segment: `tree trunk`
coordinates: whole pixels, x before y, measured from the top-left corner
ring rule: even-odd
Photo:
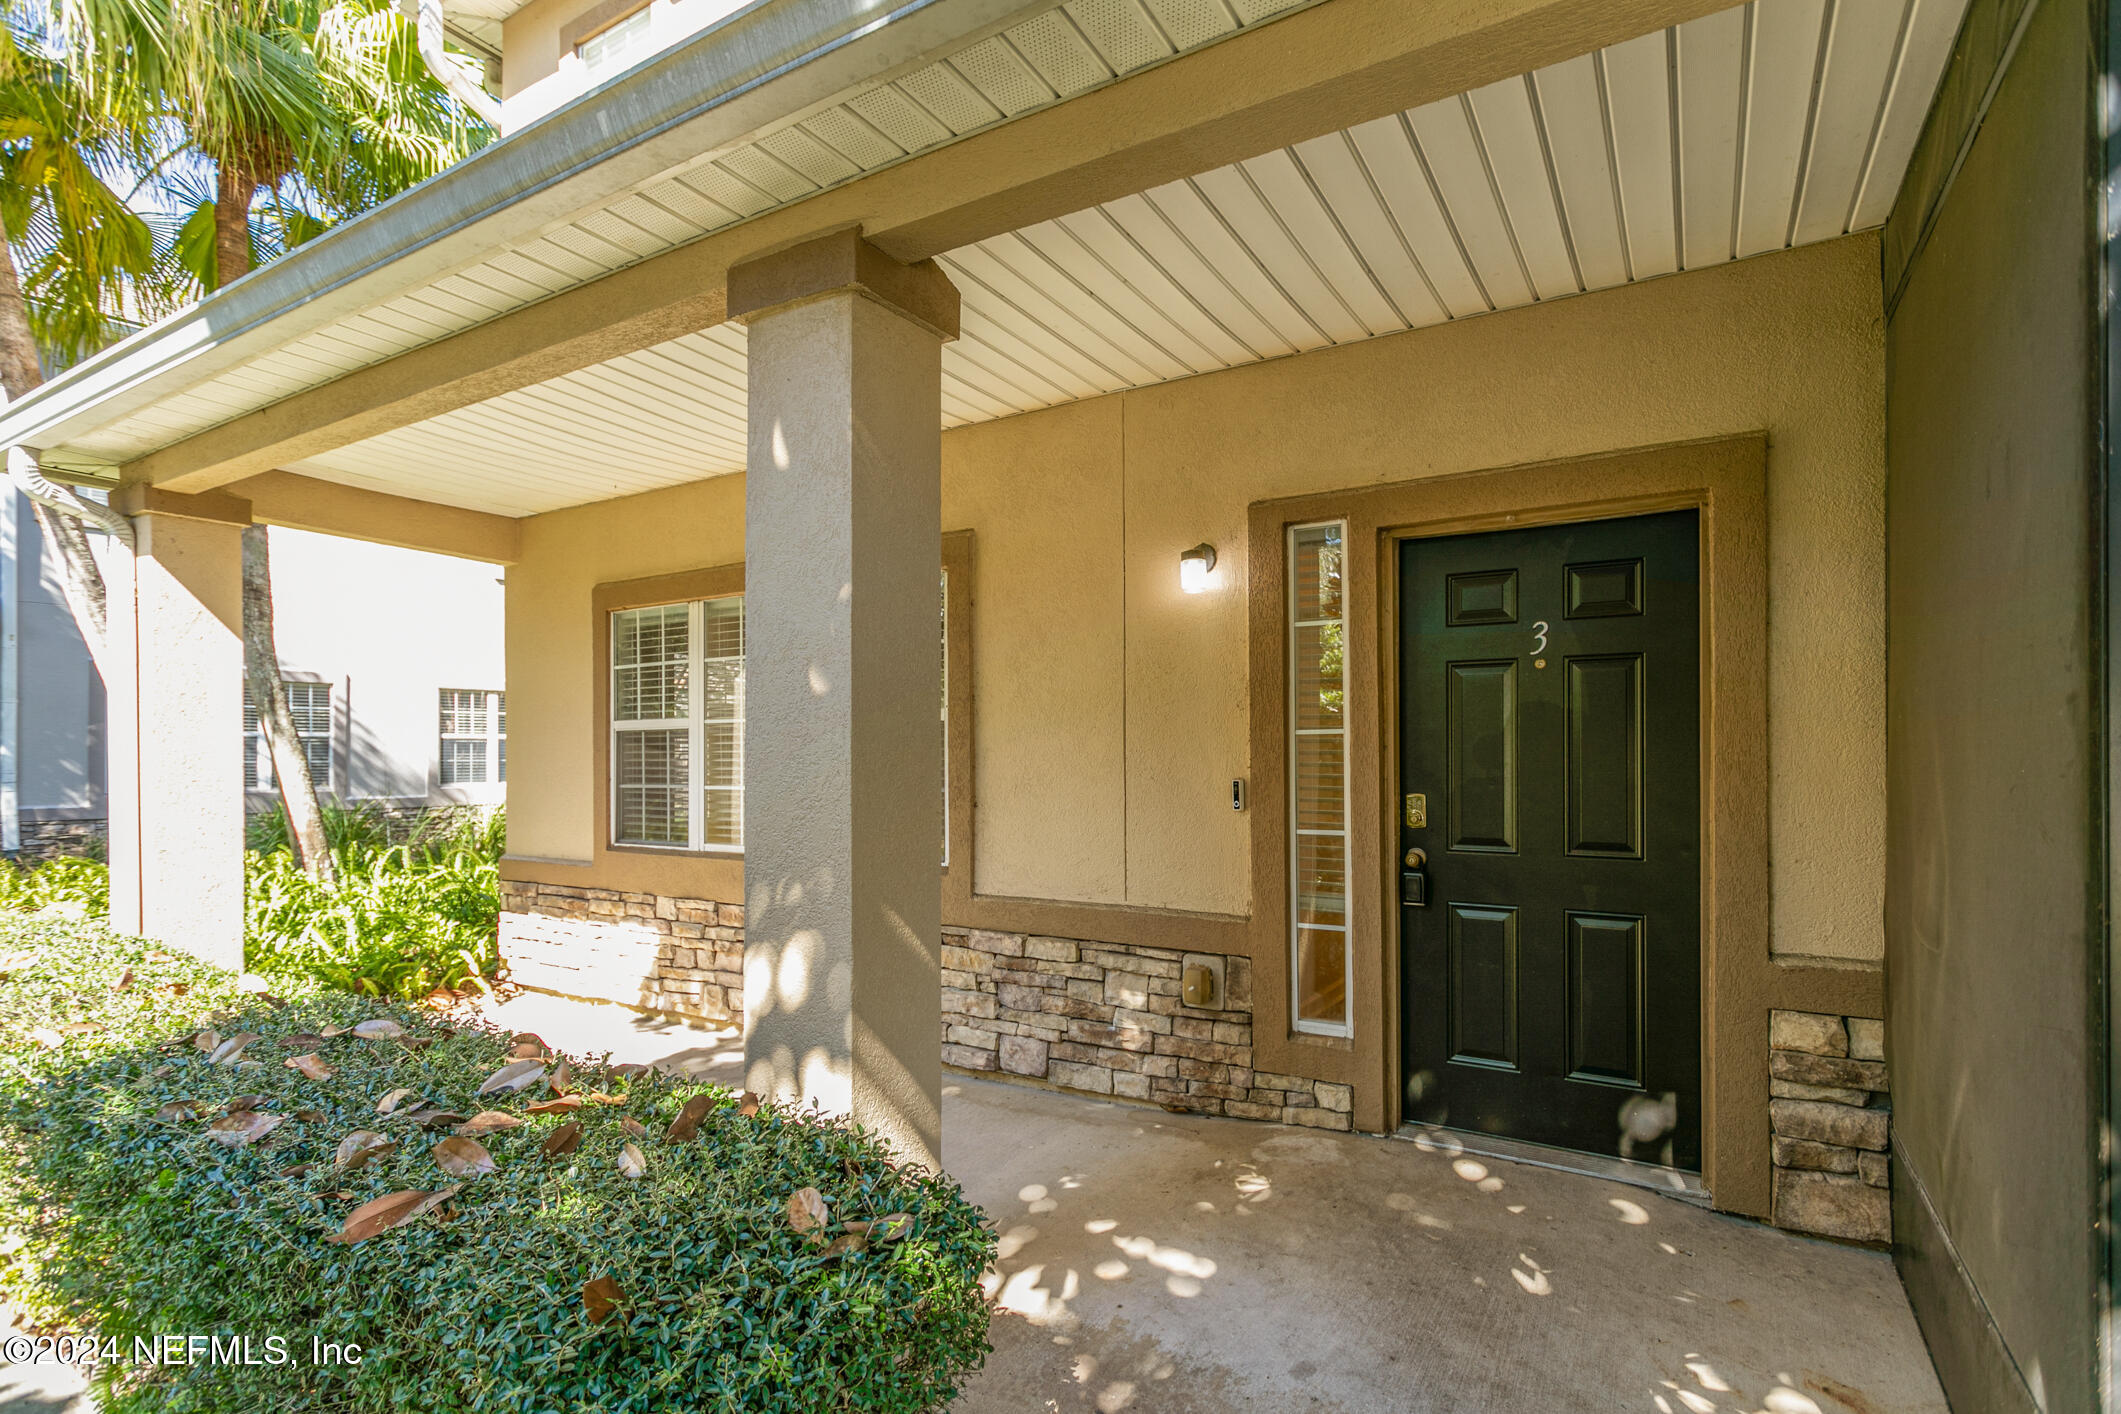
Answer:
[[[93,662],[106,682],[111,680],[108,660],[107,596],[100,569],[92,555],[86,530],[81,522],[32,501],[36,524],[53,556],[64,596]],[[8,402],[20,397],[43,382],[42,366],[13,258],[4,231],[0,231],[0,389]],[[3,487],[0,494],[14,494],[12,487]]]
[[[224,288],[251,270],[249,213],[258,183],[242,164],[225,158],[218,162],[215,213],[216,288]]]
[[[322,813],[303,743],[295,728],[284,683],[279,673],[274,634],[267,527],[253,524],[243,529],[243,629],[246,684],[257,714],[262,741],[270,756],[274,777],[284,806],[296,860],[309,874],[330,881],[336,874],[325,834]]]

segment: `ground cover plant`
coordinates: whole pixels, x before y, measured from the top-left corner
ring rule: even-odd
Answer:
[[[278,808],[250,816],[247,828],[245,946],[248,967],[277,979],[302,975],[347,991],[407,999],[423,998],[438,988],[460,990],[481,984],[498,972],[499,859],[505,848],[505,816],[499,811],[423,823],[406,839],[395,840],[383,816],[369,808],[325,805],[326,834],[337,866],[335,878],[326,882],[302,871],[289,848],[284,814]],[[62,857],[25,869],[0,863],[0,908],[95,918],[108,913],[108,868],[99,860]]]
[[[109,1414],[365,1414],[369,1411],[918,1411],[940,1409],[987,1350],[980,1280],[994,1249],[980,1214],[947,1179],[891,1165],[875,1141],[840,1122],[748,1101],[698,1081],[601,1066],[421,1010],[318,987],[282,998],[245,991],[237,977],[82,922],[0,913],[0,1280],[9,1299],[49,1326],[107,1340],[97,1380]],[[138,1363],[136,1336],[248,1336],[252,1365]],[[362,1348],[360,1364],[314,1363],[312,1340]]]

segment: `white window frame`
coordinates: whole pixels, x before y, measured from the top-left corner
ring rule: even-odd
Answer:
[[[319,740],[325,743],[324,772],[318,777],[312,762],[313,785],[320,791],[333,791],[337,770],[337,694],[334,683],[328,680],[282,678],[283,687],[288,690],[292,712],[294,689],[321,690],[325,693],[324,713],[325,725],[322,731],[296,731],[307,755],[309,742]],[[262,723],[250,698],[247,681],[243,693],[247,722],[243,736],[249,761],[254,763],[257,783],[252,785],[247,773],[243,788],[248,791],[276,791],[278,786],[269,748],[262,731]]]
[[[654,4],[644,4],[638,9],[577,42],[573,54],[592,83],[599,83],[638,64],[655,51],[656,24],[653,16]]]
[[[742,592],[686,602],[688,707],[686,718],[624,719],[618,718],[618,620],[625,614],[646,609],[671,607],[668,603],[633,605],[611,611],[605,669],[609,724],[606,743],[609,785],[607,808],[609,847],[682,851],[734,857],[743,855],[741,806],[737,813],[739,840],[734,845],[706,841],[705,739],[707,722],[704,713],[705,626],[706,603],[729,599],[745,601]],[[685,792],[688,827],[688,842],[628,840],[621,833],[619,737],[623,731],[686,731],[689,766]],[[741,796],[744,787],[740,745],[737,785],[710,788]],[[749,627],[748,605],[745,620],[746,654],[748,658]],[[741,709],[737,720],[740,742],[743,719]]]
[[[436,778],[437,785],[446,788],[505,784],[505,690],[443,688],[438,689],[437,707],[438,747]],[[443,713],[445,709],[442,702],[444,696],[478,695],[484,698],[484,730],[479,732],[440,731]],[[448,779],[449,743],[465,741],[482,742],[485,748],[480,776],[477,780]]]
[[[1284,627],[1288,647],[1285,656],[1285,742],[1288,786],[1284,806],[1288,828],[1287,868],[1289,1007],[1292,1031],[1304,1034],[1345,1038],[1353,1036],[1354,950],[1347,906],[1347,888],[1351,842],[1348,735],[1348,681],[1344,646],[1342,681],[1342,722],[1338,728],[1299,728],[1296,707],[1298,630],[1338,623],[1346,645],[1347,599],[1346,561],[1348,528],[1345,518],[1290,525],[1285,531],[1284,564],[1288,566]],[[1298,741],[1301,736],[1338,736],[1342,739],[1341,772],[1342,811],[1339,830],[1298,828]],[[1302,532],[1337,528],[1343,565],[1339,616],[1333,619],[1297,620],[1298,590],[1296,578],[1297,538]],[[1343,941],[1343,1019],[1338,1022],[1301,1018],[1300,936],[1304,931],[1341,933]],[[1299,866],[1301,840],[1308,836],[1328,837],[1337,834],[1343,842],[1343,921],[1339,926],[1301,923],[1302,877]]]

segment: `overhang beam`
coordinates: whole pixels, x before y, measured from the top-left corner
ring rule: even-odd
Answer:
[[[249,501],[251,518],[257,523],[316,532],[362,541],[509,565],[521,557],[520,520],[336,483],[277,469],[229,485],[226,491]]]

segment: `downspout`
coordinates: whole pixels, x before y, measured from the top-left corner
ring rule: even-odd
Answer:
[[[489,126],[499,130],[501,123],[502,105],[446,54],[444,42],[444,21],[442,0],[417,0],[416,21],[418,50],[431,75],[445,86],[457,100]]]
[[[58,512],[86,522],[110,534],[130,549],[137,548],[132,523],[123,515],[102,504],[82,497],[71,489],[51,482],[44,477],[34,452],[18,445],[7,450],[8,481],[29,498]]]

